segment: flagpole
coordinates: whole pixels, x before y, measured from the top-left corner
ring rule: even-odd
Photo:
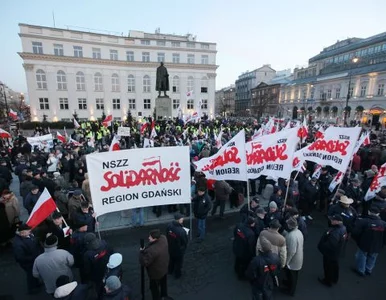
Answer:
[[[338,185],[334,194],[333,199],[335,198],[337,193],[338,193],[338,189],[339,190],[342,183],[345,175],[347,171],[348,168],[352,169],[351,168],[353,160],[354,159],[351,159],[348,167],[345,171],[344,174],[342,174],[343,177],[341,181]]]
[[[99,240],[101,240],[100,227],[97,217],[95,217],[96,221],[98,224],[97,228]]]
[[[66,227],[69,227],[64,218],[62,218],[64,223]],[[59,209],[57,208],[59,207],[56,207],[56,211],[60,213],[61,213]]]
[[[287,178],[288,183],[287,185],[285,197],[283,205],[283,208],[285,208],[288,196],[289,191],[290,179],[291,178],[290,176],[288,180]],[[284,215],[284,210],[282,212]]]

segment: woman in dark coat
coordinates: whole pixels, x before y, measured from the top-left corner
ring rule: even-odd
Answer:
[[[7,215],[5,210],[5,206],[4,204],[0,202],[0,246],[1,248],[5,248],[6,246],[10,245],[10,241],[13,237],[15,233],[14,230],[8,220]]]

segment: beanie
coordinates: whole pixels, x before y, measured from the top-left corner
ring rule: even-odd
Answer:
[[[272,208],[277,209],[277,205],[276,202],[272,201],[269,203],[269,208],[271,209]]]
[[[121,283],[118,277],[116,276],[111,276],[106,279],[105,287],[107,287],[110,291],[114,291],[120,288],[121,287]]]

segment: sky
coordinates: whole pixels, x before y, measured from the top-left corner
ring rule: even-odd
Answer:
[[[322,49],[348,37],[367,37],[386,31],[386,0],[326,0],[322,1],[300,0],[278,0],[274,1],[246,0],[233,1],[229,0],[157,0],[103,0],[69,0],[65,1],[51,0],[2,0],[0,15],[0,31],[2,39],[0,50],[0,80],[16,91],[27,93],[26,81],[21,57],[16,53],[21,51],[18,23],[23,23],[47,26],[53,26],[53,11],[55,16],[56,27],[72,26],[126,33],[130,30],[138,30],[153,33],[158,26],[162,33],[171,33],[184,35],[190,33],[197,36],[197,40],[217,43],[217,68],[216,90],[233,84],[240,74],[269,63],[274,70],[293,69],[297,66],[306,66],[309,58],[319,53]]]

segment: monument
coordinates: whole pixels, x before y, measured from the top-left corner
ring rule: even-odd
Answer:
[[[162,61],[157,69],[156,76],[156,90],[159,94],[155,101],[155,108],[156,120],[161,119],[165,117],[172,117],[172,99],[168,96],[166,92],[169,91],[169,75],[166,67]],[[165,93],[161,96],[161,92]]]

